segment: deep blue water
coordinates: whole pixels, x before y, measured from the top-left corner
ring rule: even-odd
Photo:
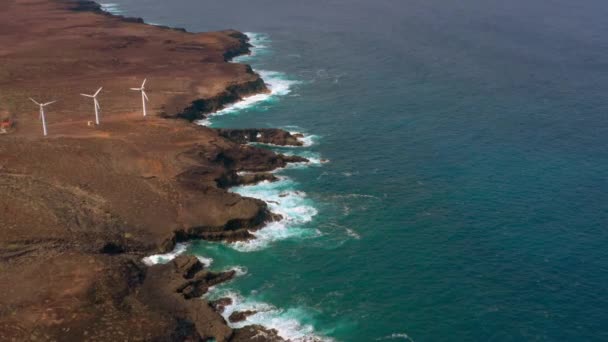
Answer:
[[[282,127],[315,135],[313,146],[280,151],[330,159],[328,163],[292,168],[279,172],[287,178],[278,184],[236,189],[240,193],[283,201],[276,209],[285,211],[292,220],[266,231],[256,245],[236,246],[201,243],[190,246],[189,251],[213,259],[213,269],[241,266],[247,274],[216,290],[216,295],[228,293],[239,298],[240,306],[268,310],[252,319],[280,329],[291,337],[313,334],[342,341],[370,341],[386,339],[492,341],[577,341],[608,340],[608,118],[608,3],[603,1],[391,0],[229,1],[183,0],[114,0],[118,9],[152,22],[201,31],[231,28],[251,32],[261,46],[252,57],[243,60],[268,76],[281,93],[255,105],[213,117],[210,124],[219,127]]]

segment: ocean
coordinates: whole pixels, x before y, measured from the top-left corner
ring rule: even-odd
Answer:
[[[264,147],[310,158],[312,162],[276,171],[281,181],[234,188],[233,192],[262,199],[286,218],[259,231],[252,242],[232,244],[197,242],[180,246],[176,252],[193,253],[214,270],[237,269],[239,277],[212,290],[209,297],[231,296],[236,303],[225,312],[254,308],[259,313],[236,325],[262,324],[295,341],[325,340],[344,341],[608,341],[608,99],[608,5],[605,1],[475,0],[312,0],[304,2],[272,0],[211,1],[207,0],[113,0],[105,9],[143,18],[150,23],[182,27],[194,32],[232,28],[249,33],[255,53],[235,60],[253,65],[271,87],[272,94],[250,98],[200,123],[214,127],[278,127],[306,134],[307,146],[298,148]]]

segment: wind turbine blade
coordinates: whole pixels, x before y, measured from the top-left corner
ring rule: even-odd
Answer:
[[[144,97],[146,100],[146,101],[150,101],[149,100],[146,93],[144,93],[146,92],[142,90],[142,93]]]
[[[31,101],[37,105],[39,105],[41,104],[37,102],[31,98],[29,98]]]
[[[103,88],[104,87],[100,87],[97,91],[93,96],[94,97],[95,97],[100,93]]]
[[[93,98],[94,96],[93,95],[83,94],[81,93],[80,95],[87,97]]]
[[[101,108],[98,101],[95,99],[95,105],[97,109],[101,109]]]
[[[130,90],[139,91],[143,90],[140,88],[130,88]]]
[[[54,103],[58,101],[50,101],[52,102],[48,102],[44,104],[42,105],[45,106],[46,106]]]
[[[143,89],[147,80],[147,78],[145,79],[144,80],[141,87]]]

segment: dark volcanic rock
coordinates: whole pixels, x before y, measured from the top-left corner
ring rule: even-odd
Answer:
[[[248,82],[234,85],[227,87],[225,91],[218,95],[210,98],[200,99],[193,101],[191,105],[174,115],[165,113],[165,117],[175,117],[185,119],[191,121],[197,120],[205,118],[205,114],[211,113],[223,109],[226,105],[237,102],[245,97],[256,94],[264,93],[269,91],[264,82],[263,79],[258,76],[255,80]]]
[[[254,173],[246,174],[238,176],[237,183],[238,185],[242,185],[255,184],[264,181],[274,182],[278,179],[274,174],[270,173],[263,172],[261,173]]]
[[[100,13],[104,13],[101,7],[101,5],[94,1],[86,0],[61,0],[64,2],[68,3],[70,7],[69,8],[74,11],[88,11]]]
[[[268,342],[285,342],[285,340],[279,336],[276,330],[272,329],[268,329],[262,326],[258,325],[251,325],[239,329],[235,329],[230,342],[243,342],[247,341]]]
[[[249,316],[253,315],[258,312],[257,311],[248,310],[244,311],[236,311],[232,313],[229,317],[229,321],[233,323],[240,322],[246,320]]]
[[[283,146],[302,146],[303,144],[298,138],[302,138],[302,134],[295,134],[293,135],[285,130],[272,128],[258,129],[253,128],[251,129],[217,129],[220,135],[239,143],[243,144],[248,143],[261,143],[278,145]]]
[[[233,302],[231,298],[227,297],[225,297],[209,302],[210,306],[214,308],[218,313],[223,313],[224,310],[226,306],[232,305]]]
[[[175,317],[179,327],[187,327],[188,334],[204,340],[212,337],[218,341],[226,341],[231,336],[232,332],[230,328],[226,326],[224,319],[205,301],[193,299],[199,297],[207,291],[208,287],[229,279],[234,276],[234,271],[218,273],[205,271],[199,261],[194,256],[180,256],[171,262],[163,265],[151,266],[147,271],[147,275],[137,296],[153,309],[159,310]],[[189,279],[184,277],[184,273],[190,277]]]
[[[289,163],[309,162],[306,158],[295,156],[289,156],[275,153],[265,149],[261,149],[250,146],[240,146],[237,148],[225,149],[219,152],[215,156],[214,161],[223,164],[226,168],[239,171],[262,172],[284,167]]]
[[[245,55],[250,53],[250,48],[253,46],[249,42],[249,38],[244,33],[234,30],[226,30],[228,31],[223,31],[232,37],[236,38],[240,41],[240,45],[228,50],[224,53],[224,57],[227,62],[237,56]]]

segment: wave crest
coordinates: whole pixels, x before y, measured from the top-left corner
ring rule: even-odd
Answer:
[[[316,334],[312,325],[302,323],[302,321],[307,315],[305,310],[298,308],[285,310],[277,308],[267,303],[261,302],[241,296],[239,293],[228,290],[214,292],[214,298],[228,297],[232,300],[232,304],[225,307],[222,315],[232,328],[240,328],[245,326],[254,324],[261,325],[269,329],[275,329],[279,336],[289,341],[298,342],[311,342],[334,341],[328,338],[320,336]],[[233,312],[255,311],[256,313],[247,317],[244,321],[231,323],[228,319]]]

